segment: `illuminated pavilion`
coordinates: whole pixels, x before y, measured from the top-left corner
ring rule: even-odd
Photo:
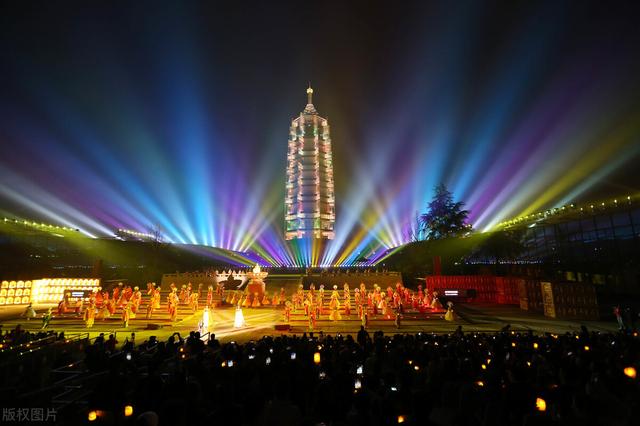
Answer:
[[[307,90],[308,102],[304,110],[291,123],[288,145],[286,191],[285,202],[285,238],[289,240],[307,238],[334,239],[335,209],[335,203],[333,169],[330,130],[327,118],[319,116],[312,102],[313,90],[310,85]]]

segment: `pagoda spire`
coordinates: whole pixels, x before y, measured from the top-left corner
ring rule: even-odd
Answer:
[[[308,97],[308,104],[312,104],[312,100],[313,90],[309,81],[309,86],[306,92]]]

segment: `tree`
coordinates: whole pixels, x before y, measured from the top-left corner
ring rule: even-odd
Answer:
[[[426,213],[421,214],[419,218],[420,239],[430,240],[461,236],[471,231],[471,225],[466,223],[469,211],[463,209],[464,202],[454,202],[453,197],[451,193],[444,184],[439,184],[434,189],[435,193],[431,201],[428,205]]]

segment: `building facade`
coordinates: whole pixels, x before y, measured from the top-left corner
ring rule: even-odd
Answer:
[[[308,102],[304,110],[291,123],[288,144],[286,194],[285,199],[285,239],[290,240],[307,238],[334,239],[335,209],[334,181],[330,129],[328,120],[319,116],[312,102],[313,90],[310,86],[307,90]]]

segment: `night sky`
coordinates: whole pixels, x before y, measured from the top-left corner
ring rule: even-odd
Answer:
[[[467,206],[473,226],[484,231],[505,219],[564,204],[607,200],[640,192],[640,6],[638,2],[539,1],[347,2],[46,2],[3,2],[0,18],[0,212],[6,215],[74,226],[93,236],[106,236],[120,227],[144,232],[158,225],[168,240],[258,251],[273,263],[291,263],[293,256],[282,239],[285,168],[289,122],[305,107],[307,84],[313,84],[315,108],[330,121],[335,169],[337,214],[336,239],[317,263],[350,262],[364,254],[407,242],[407,226],[418,211],[423,211],[435,185],[442,182]]]

